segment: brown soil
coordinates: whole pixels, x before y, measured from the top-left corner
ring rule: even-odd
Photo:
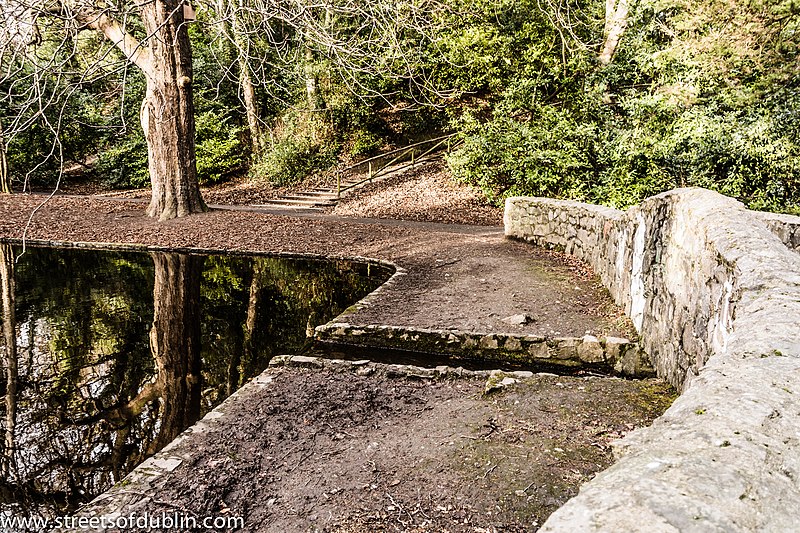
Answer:
[[[343,197],[337,206],[330,211],[332,214],[351,217],[366,217],[386,219],[396,219],[480,225],[502,225],[502,209],[488,204],[484,196],[475,188],[454,181],[441,160],[434,160],[420,165],[408,171],[397,174],[364,186]]]
[[[157,484],[154,491],[134,506],[138,512],[171,513],[177,509],[195,516],[244,516],[245,531],[305,531],[348,532],[405,531],[422,532],[533,531],[557,508],[577,492],[577,487],[611,462],[608,442],[650,421],[668,406],[673,396],[662,382],[537,375],[494,395],[482,396],[482,379],[418,380],[381,375],[361,376],[348,372],[293,369],[270,369],[274,383],[245,400],[238,397],[226,413],[231,416],[223,432],[194,434],[186,445],[196,447],[195,461],[185,462]],[[125,516],[133,507],[121,510]]]

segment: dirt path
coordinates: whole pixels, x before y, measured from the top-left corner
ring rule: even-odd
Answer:
[[[533,531],[558,507],[577,492],[577,487],[611,462],[609,442],[658,416],[673,399],[667,386],[653,380],[631,381],[609,378],[535,375],[495,394],[483,396],[484,380],[473,377],[424,379],[392,375],[382,364],[350,370],[279,368],[267,370],[263,388],[224,404],[224,413],[168,451],[169,460],[180,465],[169,473],[149,478],[145,488],[135,481],[113,492],[113,511],[121,516],[180,512],[186,516],[235,516],[245,518],[243,531],[330,532],[460,532]],[[109,512],[108,501],[93,508],[90,514]]]
[[[354,317],[355,322],[485,332],[525,333],[552,336],[581,336],[585,334],[630,336],[630,323],[623,319],[597,281],[580,265],[562,255],[504,239],[501,228],[392,220],[357,219],[322,215],[293,216],[242,210],[214,210],[205,214],[159,223],[144,216],[140,203],[103,199],[55,197],[35,214],[27,235],[31,239],[112,243],[132,243],[163,246],[245,251],[307,253],[334,256],[362,256],[393,261],[409,272],[377,302]],[[20,238],[31,210],[42,201],[40,196],[0,196],[0,237]],[[533,319],[528,325],[508,325],[503,319],[523,312]]]

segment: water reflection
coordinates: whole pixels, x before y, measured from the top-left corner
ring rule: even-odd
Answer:
[[[389,275],[385,270],[342,261],[325,262],[237,256],[210,256],[155,252],[150,254],[33,248],[14,263],[16,249],[0,242],[3,322],[2,429],[4,434],[0,456],[0,511],[21,515],[51,516],[68,512],[111,485],[263,369],[274,354],[296,352],[306,341],[307,331],[327,321],[380,284]]]

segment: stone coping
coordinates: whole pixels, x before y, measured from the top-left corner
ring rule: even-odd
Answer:
[[[457,360],[520,364],[530,368],[566,369],[595,368],[631,377],[642,377],[655,375],[649,360],[636,343],[624,338],[594,336],[555,338],[531,335],[496,333],[487,333],[453,330],[438,330],[380,325],[353,325],[340,321],[341,317],[315,329],[315,341],[329,342],[383,349],[412,350],[417,353],[446,354]]]
[[[800,518],[800,432],[800,408],[800,259],[761,215],[747,210],[738,202],[705,189],[681,189],[658,195],[625,212],[575,202],[513,197],[506,203],[506,235],[546,246],[559,247],[589,262],[641,332],[641,341],[658,372],[684,392],[652,426],[634,431],[614,445],[617,463],[584,485],[578,495],[553,514],[540,530],[546,532],[600,531],[711,532],[794,531]]]
[[[800,253],[800,216],[762,212],[754,212],[763,220],[768,228],[790,249]]]

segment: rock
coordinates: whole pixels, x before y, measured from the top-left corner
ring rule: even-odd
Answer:
[[[530,323],[535,322],[535,319],[526,313],[522,313],[509,316],[500,320],[503,322],[512,325],[525,325]]]
[[[293,356],[290,361],[292,366],[298,367],[311,368],[322,368],[324,365],[323,361],[319,358],[315,357],[301,356]]]
[[[489,394],[503,389],[519,382],[519,380],[499,371],[492,371],[492,372],[484,387],[484,394]]]
[[[490,334],[490,335],[483,336],[480,340],[478,344],[480,348],[487,349],[498,349],[498,338],[494,335]]]
[[[585,335],[582,339],[577,348],[577,353],[578,357],[582,362],[591,363],[604,362],[604,351],[599,339],[591,335]]]
[[[359,366],[356,371],[356,375],[361,376],[367,376],[371,375],[375,372],[375,368],[370,366]]]

